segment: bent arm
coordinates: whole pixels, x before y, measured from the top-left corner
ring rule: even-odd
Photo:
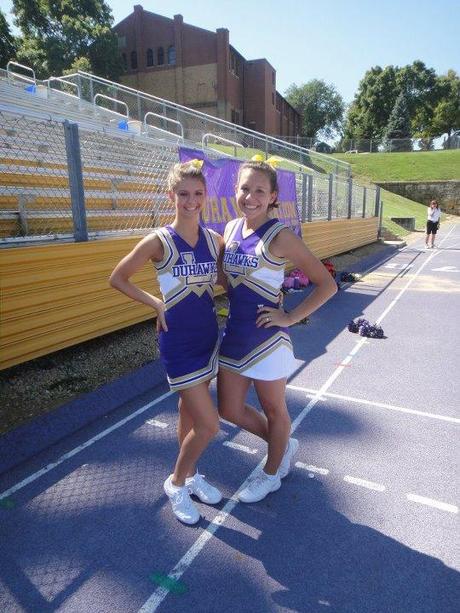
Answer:
[[[164,314],[165,308],[164,303],[158,298],[140,288],[131,282],[130,278],[137,272],[150,260],[157,261],[161,261],[163,252],[163,248],[158,237],[154,235],[149,235],[139,242],[130,253],[119,262],[108,279],[111,286],[137,302],[144,304],[156,310],[157,314],[157,329],[162,329],[167,330]]]
[[[295,267],[300,269],[311,281],[317,287],[299,305],[290,312],[286,314],[287,320],[287,325],[292,325],[307,317],[319,308],[337,292],[337,284],[329,272],[315,255],[307,248],[302,239],[289,230],[284,228],[275,238],[270,246],[270,250],[275,256],[284,258],[289,260]]]

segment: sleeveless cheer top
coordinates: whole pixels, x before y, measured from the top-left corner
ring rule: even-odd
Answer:
[[[279,293],[284,279],[285,260],[272,255],[269,251],[270,242],[285,226],[276,219],[270,219],[247,237],[243,237],[243,218],[229,222],[230,232],[226,243],[223,261],[223,268],[228,280],[229,314],[220,350],[219,359],[220,366],[250,378],[262,380],[273,380],[286,377],[293,371],[295,363],[288,329],[275,326],[268,328],[256,328],[257,310],[259,306],[268,306],[278,308]]]
[[[198,242],[193,248],[169,225],[155,231],[163,246],[164,256],[161,262],[154,262],[160,288],[166,308],[165,315],[168,331],[161,331],[159,335],[160,354],[166,369],[168,381],[172,390],[185,389],[212,378],[217,374],[218,362],[218,328],[214,302],[213,287],[217,280],[217,268],[218,248],[217,233],[200,226]]]

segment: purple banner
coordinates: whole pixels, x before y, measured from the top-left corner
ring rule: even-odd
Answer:
[[[181,162],[186,162],[195,159],[203,160],[203,173],[206,179],[207,187],[207,200],[205,208],[202,213],[202,218],[204,225],[223,235],[225,226],[227,222],[241,215],[236,204],[235,193],[236,179],[241,162],[229,159],[210,160],[202,151],[188,148],[179,147],[179,157]],[[278,201],[279,207],[272,212],[277,218],[301,237],[301,227],[297,209],[295,173],[284,170],[276,169],[279,188]]]

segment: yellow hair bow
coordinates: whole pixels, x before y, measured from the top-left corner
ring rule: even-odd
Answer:
[[[195,168],[201,171],[204,161],[199,159],[191,159],[189,163]]]
[[[281,159],[277,157],[273,156],[266,160],[266,163],[276,169],[279,165],[281,161]]]

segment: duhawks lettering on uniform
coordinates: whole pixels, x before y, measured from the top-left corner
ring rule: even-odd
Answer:
[[[204,262],[200,263],[188,264],[183,264],[175,265],[172,267],[173,277],[206,277],[213,274],[217,273],[217,266],[216,262]]]
[[[226,251],[223,259],[224,263],[233,266],[238,266],[242,268],[257,268],[259,261],[259,257],[254,255],[250,255],[241,253],[234,253]]]

